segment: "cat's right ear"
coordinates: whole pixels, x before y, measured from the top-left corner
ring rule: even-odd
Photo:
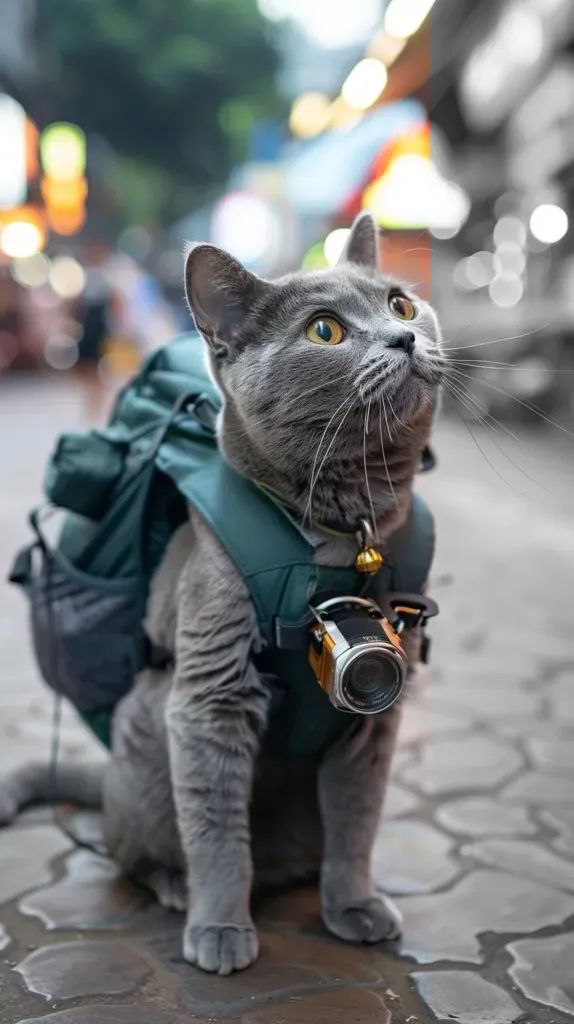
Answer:
[[[233,342],[234,335],[244,319],[250,306],[265,283],[244,268],[241,263],[228,253],[211,244],[199,243],[190,247],[186,254],[185,273],[185,288],[187,300],[197,328],[214,351],[222,355]]]
[[[362,211],[355,219],[352,225],[343,251],[339,262],[353,263],[365,268],[376,270],[380,270],[379,239],[378,229],[374,219],[370,212]]]

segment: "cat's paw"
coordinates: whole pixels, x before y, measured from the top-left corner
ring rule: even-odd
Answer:
[[[190,963],[208,972],[224,975],[247,968],[257,959],[259,948],[257,932],[252,923],[237,925],[230,923],[209,923],[205,924],[187,924],[184,933],[184,958]]]
[[[350,903],[323,899],[323,920],[328,930],[339,938],[349,942],[366,943],[374,943],[399,939],[401,932],[402,918],[400,912],[389,899],[382,896],[375,896],[362,900],[355,900]]]

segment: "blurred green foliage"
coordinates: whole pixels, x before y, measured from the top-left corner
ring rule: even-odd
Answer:
[[[206,199],[224,183],[232,164],[243,156],[251,126],[261,117],[280,116],[284,111],[274,83],[277,58],[254,0],[49,0],[39,5],[37,31],[42,80],[48,84],[51,117],[80,124],[87,133],[99,133],[117,153],[115,185],[124,219],[170,220]]]

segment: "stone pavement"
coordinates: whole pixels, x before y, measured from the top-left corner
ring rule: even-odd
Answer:
[[[510,457],[540,482],[537,488],[483,438],[494,471],[473,447],[460,422],[444,422],[436,434],[440,469],[420,485],[433,504],[440,534],[432,588],[443,609],[435,625],[432,676],[419,679],[406,714],[391,788],[374,856],[376,880],[395,896],[406,921],[400,949],[351,947],[330,938],[322,928],[314,888],[270,894],[255,907],[263,952],[253,969],[225,980],[203,974],[181,961],[180,918],[152,905],[146,894],[120,878],[110,862],[73,846],[53,824],[50,810],[29,811],[0,835],[0,1024],[43,1021],[47,1024],[201,1024],[218,1020],[249,1024],[417,1024],[433,1020],[480,1024],[563,1024],[574,1019],[574,670],[572,487],[572,440],[556,431],[527,436],[520,447],[503,435],[497,436]],[[4,383],[0,390],[0,573],[3,577],[12,553],[26,536],[24,513],[37,498],[44,459],[56,432],[79,423],[76,394],[62,381]],[[37,679],[28,647],[21,595],[0,583],[0,768],[49,753],[51,700]],[[63,757],[91,760],[102,755],[68,711],[63,727]],[[97,819],[84,813],[74,817],[74,828],[83,835],[97,834]]]

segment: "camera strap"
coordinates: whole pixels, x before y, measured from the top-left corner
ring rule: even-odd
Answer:
[[[427,621],[438,614],[439,610],[437,603],[431,599],[418,594],[402,592],[389,592],[384,597],[381,610],[386,616],[397,633],[401,634],[419,627],[424,629]],[[307,649],[309,642],[309,629],[317,619],[310,610],[302,619],[295,623],[282,621],[279,617],[274,619],[274,644],[279,650],[294,651]]]

